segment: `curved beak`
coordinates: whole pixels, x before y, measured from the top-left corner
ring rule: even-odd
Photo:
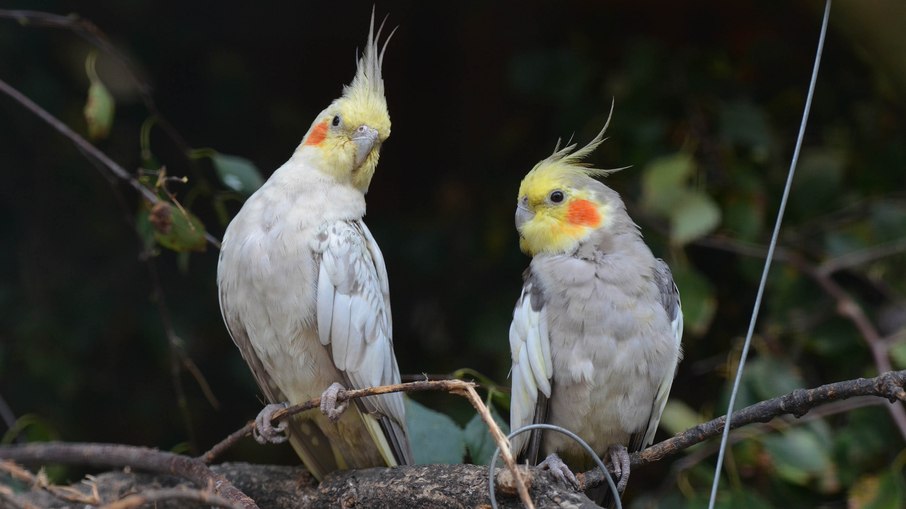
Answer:
[[[515,223],[517,230],[521,230],[523,224],[531,220],[535,214],[529,207],[527,197],[524,197],[518,202],[515,214]]]
[[[351,139],[354,143],[356,147],[355,162],[355,167],[359,168],[374,148],[378,145],[379,135],[377,130],[366,125],[361,125],[356,130]]]

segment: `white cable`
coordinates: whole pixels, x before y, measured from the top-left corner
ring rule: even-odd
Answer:
[[[823,19],[810,83],[797,140],[778,212],[754,305],[745,341],[743,347],[726,414],[726,419],[719,450],[709,502],[709,509],[714,509],[716,500],[717,490],[720,482],[722,466],[728,442],[731,418],[750,346],[766,283],[778,236],[803,140],[816,82],[825,39],[831,5],[831,0],[826,0]]]

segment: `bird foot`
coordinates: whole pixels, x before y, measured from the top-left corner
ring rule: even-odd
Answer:
[[[555,479],[563,484],[572,486],[575,490],[579,485],[578,479],[565,463],[556,453],[552,453],[540,463],[539,462],[538,467],[549,472]]]
[[[288,420],[282,420],[274,428],[272,421],[274,413],[288,407],[288,403],[282,403],[268,404],[260,411],[255,420],[255,425],[253,429],[253,435],[256,441],[261,444],[273,443],[278,444],[286,441],[288,436],[284,435],[288,425]]]
[[[628,483],[630,472],[630,457],[626,447],[619,444],[614,444],[608,448],[606,453],[610,460],[612,469],[616,477],[615,481],[618,491],[622,493],[625,489]]]
[[[320,409],[323,414],[327,416],[332,423],[336,423],[348,406],[348,400],[344,400],[338,404],[337,400],[340,393],[345,391],[344,386],[335,382],[328,387],[322,394],[320,400]]]

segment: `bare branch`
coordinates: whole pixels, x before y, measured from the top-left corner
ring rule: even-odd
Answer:
[[[125,182],[137,191],[144,199],[153,204],[162,201],[157,195],[142,184],[121,166],[107,156],[104,152],[97,148],[62,122],[4,81],[0,78],[0,91],[12,98],[72,142],[75,146],[92,160],[99,163],[117,178]],[[206,231],[204,235],[207,242],[219,249],[221,243]]]
[[[791,265],[814,280],[826,294],[835,300],[837,313],[852,322],[869,348],[875,365],[879,373],[886,373],[893,369],[889,358],[887,344],[875,325],[868,317],[863,308],[851,297],[847,291],[832,278],[833,271],[879,257],[877,253],[890,254],[903,251],[899,241],[878,247],[877,251],[869,249],[854,254],[852,260],[841,256],[842,262],[837,263],[832,260],[817,268],[795,253],[778,248],[775,254],[775,258]],[[766,252],[766,248],[753,244],[745,243],[725,237],[712,236],[696,241],[697,244],[762,259]],[[901,404],[895,404],[887,407],[892,419],[902,435],[906,439],[906,408]]]
[[[17,21],[22,26],[43,27],[68,30],[84,39],[89,43],[118,62],[125,71],[125,75],[133,81],[146,108],[154,117],[157,124],[179,147],[184,155],[189,153],[189,146],[173,126],[166,120],[157,107],[153,97],[151,84],[141,76],[127,56],[116,48],[99,27],[89,20],[74,14],[63,16],[53,13],[29,10],[12,10],[0,9],[0,17]]]
[[[128,496],[112,503],[101,506],[100,509],[134,509],[162,502],[175,500],[196,502],[232,509],[241,509],[242,506],[206,490],[196,490],[181,488],[171,488],[167,489],[148,490]]]
[[[818,266],[817,270],[821,275],[828,276],[841,270],[871,262],[886,257],[906,252],[906,237],[889,242],[873,246],[867,248],[842,255],[825,261]]]
[[[906,370],[884,373],[874,378],[863,378],[833,383],[810,389],[799,389],[785,395],[755,404],[733,413],[731,420],[731,430],[748,424],[768,422],[776,417],[784,415],[803,416],[812,409],[828,403],[861,396],[874,396],[888,399],[891,403],[906,401]],[[722,416],[677,434],[673,437],[631,455],[631,465],[641,466],[653,463],[684,450],[691,446],[722,434],[726,418]],[[596,486],[605,483],[603,475],[597,469],[581,474],[580,481],[584,487]]]
[[[475,387],[474,383],[453,379],[443,380],[425,380],[353,390],[340,391],[337,396],[338,403],[363,397],[398,392],[411,392],[438,391],[455,393],[465,390],[465,387]],[[208,464],[232,446],[242,438],[250,434],[254,427],[254,422],[250,422],[231,434],[198,458]],[[306,411],[320,407],[320,397],[274,412],[273,419],[274,424],[290,416]]]
[[[479,397],[476,392],[473,384],[468,384],[464,382],[464,388],[452,392],[465,396],[478,412],[482,419],[488,427],[494,440],[498,447],[501,455],[512,476],[518,495],[527,509],[534,509],[535,507],[531,499],[521,470],[518,468],[511,451],[509,442],[505,435],[494,420],[488,408]]]
[[[57,463],[83,465],[105,468],[113,467],[120,468],[125,466],[146,471],[164,473],[188,479],[202,489],[213,486],[216,494],[238,504],[241,508],[248,509],[258,508],[254,501],[236,488],[224,476],[213,473],[203,462],[193,458],[150,448],[120,445],[89,443],[69,443],[49,442],[0,447],[0,457],[22,463]]]
[[[32,488],[41,489],[60,499],[70,502],[75,502],[81,504],[97,505],[101,502],[95,489],[91,494],[87,495],[79,491],[69,487],[52,485],[44,473],[42,472],[36,475],[21,467],[12,461],[4,460],[0,460],[0,472],[4,472],[12,478],[27,484]]]

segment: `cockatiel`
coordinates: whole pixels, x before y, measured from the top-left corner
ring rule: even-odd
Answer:
[[[510,426],[514,430],[533,423],[551,423],[568,429],[585,439],[600,456],[608,455],[617,473],[620,492],[625,488],[629,473],[629,451],[638,451],[652,443],[681,356],[682,316],[679,294],[666,263],[652,255],[618,194],[594,178],[616,170],[591,169],[583,161],[602,141],[607,125],[584,149],[571,144],[538,163],[521,182],[515,216],[522,251],[534,258],[524,274],[524,285],[516,305],[509,335],[512,358],[512,390]],[[561,479],[577,482],[569,468],[590,469],[593,461],[579,445],[562,434],[537,430],[515,437],[514,450],[534,465],[542,454],[548,458],[541,463]]]
[[[322,395],[322,412],[299,413],[288,421],[288,438],[308,469],[318,480],[333,470],[413,463],[406,429],[403,399],[400,393],[357,399],[348,412],[336,404],[338,390],[363,388],[401,382],[393,349],[388,277],[381,251],[362,219],[366,210],[365,196],[378,162],[380,149],[391,129],[381,72],[384,49],[377,51],[373,13],[368,40],[352,82],[315,120],[292,156],[249,198],[225,231],[218,268],[218,285],[221,310],[226,326],[269,402],[257,419],[257,435],[271,441],[282,441],[286,421],[276,428],[270,425],[271,415],[285,403],[296,404]]]

